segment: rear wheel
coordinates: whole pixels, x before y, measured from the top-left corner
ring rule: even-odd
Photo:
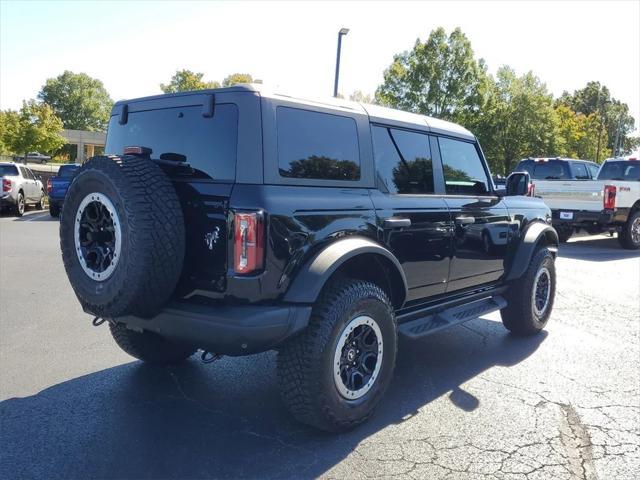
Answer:
[[[49,211],[51,216],[54,217],[59,217],[60,215],[60,206],[56,204],[50,203],[49,206]]]
[[[552,310],[555,296],[556,278],[554,258],[548,249],[542,248],[534,254],[525,273],[510,286],[507,295],[508,306],[500,312],[504,326],[514,334],[524,336],[536,334],[546,326]]]
[[[640,248],[640,210],[637,210],[631,214],[622,228],[618,235],[618,240],[623,248],[634,250]]]
[[[396,324],[393,309],[385,293],[375,284],[361,280],[340,279],[327,287],[314,307],[308,328],[299,336],[292,338],[278,353],[278,376],[283,399],[294,416],[300,421],[327,431],[340,431],[354,427],[369,418],[390,383],[395,365],[397,342]]]
[[[24,196],[22,192],[19,192],[18,195],[16,204],[15,208],[15,212],[16,216],[20,217],[24,215],[25,209],[25,200]]]
[[[36,207],[38,210],[42,210],[44,209],[45,199],[45,194],[42,190],[41,192],[40,199],[38,203],[37,202]]]
[[[179,344],[168,340],[154,333],[145,331],[141,332],[134,331],[127,328],[121,323],[110,324],[110,330],[113,337],[119,347],[128,354],[138,359],[149,363],[163,365],[170,365],[184,361],[195,353],[196,349],[192,347]]]

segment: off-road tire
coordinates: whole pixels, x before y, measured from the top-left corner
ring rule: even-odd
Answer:
[[[182,210],[176,193],[168,177],[157,164],[148,159],[133,156],[117,157],[98,156],[92,158],[83,165],[69,188],[62,210],[60,229],[61,246],[64,265],[71,284],[84,310],[94,315],[106,318],[115,318],[126,315],[149,317],[154,316],[170,297],[176,286],[183,266],[185,247],[185,230]],[[85,273],[76,253],[74,236],[76,217],[81,202],[92,193],[100,193],[110,200],[119,220],[121,232],[121,252],[113,273],[102,281],[95,280]]]
[[[618,240],[621,246],[626,249],[635,250],[640,249],[640,241],[635,242],[633,238],[632,228],[633,228],[635,222],[640,221],[640,210],[634,210],[628,218],[626,223],[623,225],[622,229],[618,234]]]
[[[40,201],[35,205],[37,210],[44,210],[45,200],[46,196],[44,192],[42,190],[41,192]]]
[[[382,397],[391,380],[395,365],[397,345],[397,331],[393,307],[384,291],[372,282],[342,278],[334,281],[325,288],[313,309],[309,325],[302,334],[289,340],[279,351],[277,361],[279,383],[283,401],[297,420],[326,431],[342,431],[355,427],[369,418]],[[364,395],[356,400],[348,400],[339,393],[334,378],[334,355],[339,341],[350,321],[362,314],[373,318],[381,330],[384,349],[379,374],[370,388]]]
[[[22,217],[24,213],[26,210],[26,203],[24,195],[22,192],[19,192],[18,195],[14,209],[14,214],[18,217]]]
[[[507,307],[501,310],[501,315],[504,326],[512,333],[519,336],[529,336],[540,332],[546,325],[553,308],[556,284],[555,262],[551,252],[546,248],[540,248],[533,256],[525,273],[509,286],[506,297],[508,303]],[[541,316],[537,314],[534,308],[533,290],[537,274],[542,268],[546,268],[549,273],[550,287],[550,293],[546,308]]]
[[[52,218],[53,217],[59,217],[60,215],[61,210],[59,205],[57,205],[50,203],[49,206],[49,212]]]
[[[169,365],[181,362],[192,356],[196,352],[195,348],[170,341],[154,333],[145,331],[139,332],[129,329],[123,324],[120,323],[110,324],[110,331],[117,345],[124,351],[130,355],[138,359],[152,364],[163,365]]]

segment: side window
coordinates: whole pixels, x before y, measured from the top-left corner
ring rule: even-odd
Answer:
[[[285,107],[277,107],[277,132],[279,172],[282,177],[330,180],[360,180],[360,161],[356,123],[353,118]]]
[[[374,155],[378,177],[385,185],[390,193],[405,194],[425,194],[434,193],[433,168],[428,135],[419,133],[374,126],[372,132]]]
[[[589,172],[588,174],[587,169],[585,165],[580,163],[573,163],[572,165],[573,175],[575,179],[583,180],[586,179],[590,179]]]
[[[473,143],[445,138],[438,138],[443,165],[446,190],[446,194],[479,195],[483,195],[489,192],[489,185],[487,175],[482,162]]]
[[[29,176],[25,167],[19,167],[22,177],[26,179],[29,179]]]
[[[599,168],[597,165],[591,164],[587,164],[587,167],[590,173],[591,177],[591,178],[595,179],[596,178],[598,174]]]

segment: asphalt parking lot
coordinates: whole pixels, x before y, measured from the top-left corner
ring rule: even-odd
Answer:
[[[211,365],[202,364],[195,358],[178,367],[154,368],[133,360],[115,346],[105,325],[95,329],[80,308],[67,281],[59,254],[58,223],[45,212],[30,212],[20,220],[3,214],[0,218],[0,478],[294,478],[453,478],[546,479],[550,478],[633,479],[640,473],[640,253],[621,250],[616,239],[603,236],[576,238],[560,248],[556,304],[547,332],[534,338],[516,339],[507,334],[495,314],[418,341],[401,341],[395,380],[371,422],[349,433],[335,436],[320,433],[292,421],[278,398],[274,352],[242,358],[225,358]]]

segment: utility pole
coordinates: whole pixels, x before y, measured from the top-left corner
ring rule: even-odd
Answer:
[[[341,46],[342,36],[348,35],[349,29],[345,28],[341,28],[338,34],[337,54],[335,72],[334,92],[333,96],[336,97],[338,96],[339,70],[340,66]]]

